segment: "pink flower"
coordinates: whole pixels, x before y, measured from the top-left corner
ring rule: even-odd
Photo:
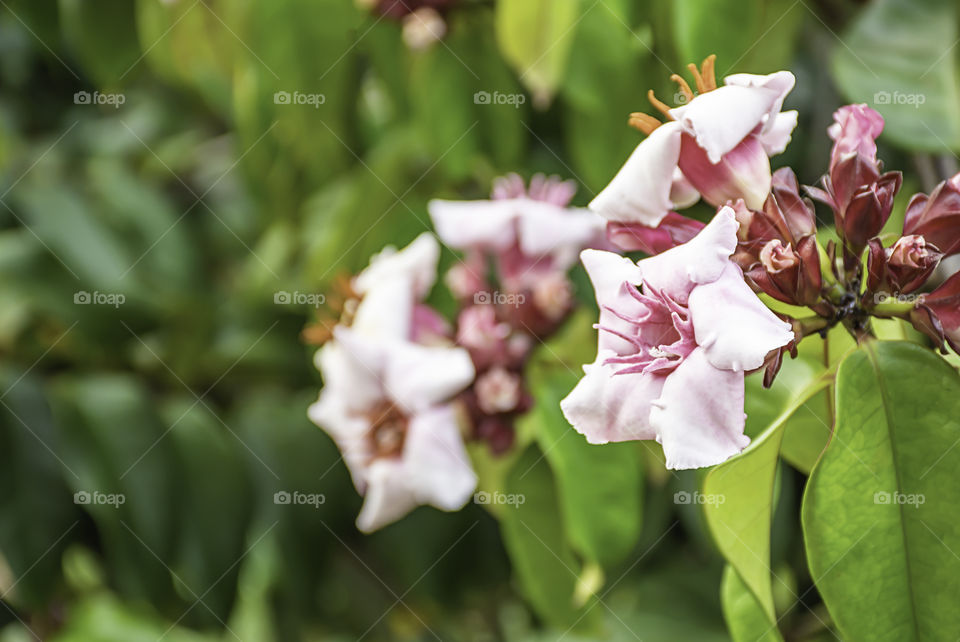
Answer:
[[[483,303],[504,298],[494,295],[507,294],[499,314],[516,327],[542,338],[553,332],[566,317],[572,306],[572,292],[566,273],[576,261],[580,251],[587,247],[610,247],[604,237],[604,220],[589,210],[567,206],[575,191],[572,182],[536,175],[527,187],[518,175],[512,174],[495,181],[492,200],[470,201],[430,201],[428,208],[438,236],[449,247],[465,251],[465,259],[448,273],[448,282],[459,299]],[[487,283],[486,275],[491,259],[499,285],[495,288]]]
[[[834,144],[831,153],[830,169],[832,170],[842,159],[850,155],[860,155],[875,162],[877,151],[875,140],[881,133],[884,127],[884,119],[879,113],[864,104],[851,104],[839,108],[833,115],[835,122],[828,127],[827,131]]]
[[[358,491],[366,497],[356,525],[367,533],[398,519],[420,504],[430,504],[444,510],[457,510],[467,502],[477,483],[465,451],[455,408],[449,400],[471,384],[475,373],[467,350],[446,345],[421,345],[414,338],[428,335],[435,344],[443,332],[435,314],[425,314],[425,306],[419,303],[435,278],[439,249],[433,237],[426,233],[401,252],[384,251],[354,281],[354,289],[363,295],[350,326],[336,325],[332,339],[319,350],[315,360],[325,382],[318,401],[309,408],[309,417],[330,434],[341,450]]]
[[[765,76],[738,74],[726,77],[724,87],[714,88],[711,57],[704,64],[703,76],[696,72],[700,93],[695,97],[679,76],[675,77],[691,100],[685,105],[670,110],[651,95],[651,99],[669,120],[662,124],[645,114],[634,114],[631,122],[650,134],[640,144],[608,186],[591,203],[589,207],[611,222],[657,227],[672,209],[687,207],[700,197],[716,207],[741,198],[753,209],[761,209],[772,184],[768,156],[784,151],[797,121],[797,111],[781,112],[782,102],[795,83],[792,73],[784,71]]]
[[[729,259],[737,244],[737,225],[732,208],[724,207],[700,234],[687,243],[637,263],[609,252],[586,250],[580,255],[594,286],[600,311],[597,360],[584,367],[586,375],[560,405],[569,422],[592,443],[655,438],[663,447],[668,469],[683,469],[716,465],[742,450],[750,441],[744,434],[744,372],[762,367],[767,354],[789,343],[794,337],[790,325],[779,320],[746,285],[740,268]]]

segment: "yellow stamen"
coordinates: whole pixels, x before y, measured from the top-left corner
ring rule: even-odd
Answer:
[[[652,89],[649,89],[647,95],[650,102],[656,109],[666,116],[669,120],[673,120],[673,118],[670,114],[670,110],[671,108],[656,98]]]
[[[693,74],[698,94],[707,91],[703,76],[702,76],[700,71],[694,63],[689,63],[687,66],[691,73]]]
[[[648,135],[654,131],[658,127],[662,124],[659,120],[647,114],[640,112],[635,112],[630,114],[628,125]]]
[[[702,73],[703,81],[707,91],[715,90],[717,87],[715,72],[715,65],[716,55],[712,54],[702,62]]]
[[[694,98],[694,94],[685,79],[680,76],[676,74],[672,74],[670,79],[678,84],[680,90],[685,97],[687,104]]]

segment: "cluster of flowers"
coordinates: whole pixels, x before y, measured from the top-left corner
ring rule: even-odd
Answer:
[[[668,469],[714,466],[745,449],[744,377],[761,370],[768,387],[778,372],[785,352],[794,355],[801,339],[842,323],[859,341],[871,336],[870,317],[901,317],[929,336],[938,348],[960,350],[960,273],[919,296],[943,257],[960,252],[960,175],[910,200],[900,238],[880,236],[902,182],[899,172],[882,172],[875,141],[884,126],[881,116],[863,104],[841,107],[827,133],[835,142],[822,188],[806,187],[807,193],[833,210],[837,240],[818,242],[814,208],[789,167],[772,173],[769,158],[787,148],[798,114],[781,108],[795,81],[791,73],[729,75],[718,88],[712,55],[699,67],[690,64],[696,90],[674,75],[687,100],[673,109],[648,94],[663,120],[641,113],[632,114],[629,123],[647,135],[611,182],[590,204],[590,211],[569,208],[573,186],[539,176],[527,187],[517,175],[498,180],[491,201],[430,203],[430,212],[440,240],[463,253],[463,260],[447,273],[446,282],[459,304],[455,330],[422,302],[435,282],[439,247],[427,233],[403,251],[385,250],[352,283],[354,298],[316,358],[326,385],[309,415],[337,440],[365,503],[357,525],[373,531],[425,502],[450,511],[466,503],[477,482],[464,449],[464,439],[485,441],[496,454],[511,448],[514,419],[532,405],[522,377],[530,351],[562,324],[574,304],[567,272],[579,256],[593,285],[599,310],[597,357],[560,406],[569,421],[591,443],[653,439],[662,445]],[[717,211],[707,224],[676,212],[701,199]],[[650,256],[635,263],[621,252],[639,250]]]
[[[315,357],[325,385],[309,412],[311,419],[329,432],[339,446],[359,492],[366,498],[357,523],[361,530],[372,531],[399,518],[420,503],[447,510],[458,510],[471,498],[477,482],[464,447],[464,441],[482,441],[497,455],[509,449],[514,440],[514,420],[532,406],[522,375],[532,348],[558,330],[573,308],[572,288],[567,273],[583,248],[605,246],[603,220],[590,211],[567,207],[576,190],[571,183],[537,175],[527,187],[517,175],[496,180],[492,200],[468,202],[432,201],[428,207],[440,240],[448,247],[464,251],[464,258],[447,272],[445,280],[459,307],[454,328],[424,301],[437,280],[440,245],[434,236],[425,232],[403,250],[388,248],[373,258],[367,268],[351,280],[341,303],[342,313]]]

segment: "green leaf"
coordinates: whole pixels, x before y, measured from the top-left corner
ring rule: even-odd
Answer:
[[[513,510],[501,512],[500,523],[505,546],[524,594],[538,614],[553,626],[563,629],[576,625],[588,626],[594,622],[594,618],[580,617],[589,614],[600,615],[598,610],[575,609],[574,598],[580,567],[564,537],[564,525],[558,510],[558,499],[550,469],[538,448],[529,447],[506,480],[505,493],[524,498]]]
[[[871,342],[847,358],[838,370],[836,395],[837,419],[834,437],[810,476],[803,499],[802,521],[811,576],[845,639],[898,640],[942,639],[946,632],[960,631],[960,611],[956,607],[957,579],[960,575],[960,528],[956,519],[960,488],[955,478],[960,462],[960,376],[935,353],[913,344],[898,342]]]
[[[784,425],[803,403],[830,384],[830,377],[822,376],[811,380],[793,402],[740,454],[712,469],[703,484],[704,510],[707,523],[721,553],[739,573],[744,582],[754,594],[771,624],[775,622],[770,567],[770,530],[773,508],[775,480]]]
[[[112,0],[59,0],[61,23],[65,38],[83,64],[85,71],[91,74],[100,86],[110,88],[119,87],[124,80],[129,80],[128,72],[132,72],[141,55],[135,27],[135,5],[131,2],[116,2]]]
[[[766,614],[754,595],[742,580],[737,572],[731,565],[727,565],[724,570],[721,588],[721,596],[725,620],[734,642],[777,642],[783,639],[775,625],[771,624]]]
[[[884,136],[909,149],[936,151],[960,148],[960,112],[956,107],[960,101],[955,54],[952,50],[958,38],[957,28],[958,16],[956,4],[947,0],[930,0],[920,3],[909,0],[878,0],[869,4],[842,37],[842,46],[837,46],[832,68],[839,88],[851,101],[867,103],[881,113],[886,121]]]
[[[559,407],[560,401],[573,387],[579,378],[575,372],[563,371],[538,382],[532,390],[537,401],[533,412],[537,426],[537,440],[556,477],[560,504],[568,539],[576,551],[589,559],[608,567],[621,561],[629,554],[640,534],[642,510],[642,476],[641,455],[635,443],[591,445],[567,422]]]
[[[521,81],[533,93],[535,105],[546,106],[550,102],[563,77],[574,40],[575,32],[580,16],[581,0],[499,0],[496,5],[495,26],[498,43],[504,57],[519,72]]]

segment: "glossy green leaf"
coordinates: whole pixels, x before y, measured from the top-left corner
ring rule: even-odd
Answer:
[[[945,148],[960,149],[960,112],[956,107],[960,100],[960,88],[954,47],[958,37],[958,20],[957,5],[949,0],[929,0],[922,2],[907,0],[878,0],[869,5],[841,37],[842,45],[837,45],[833,65],[838,87],[853,102],[865,102],[883,115],[886,121],[884,136],[906,148],[942,152]]]
[[[960,574],[960,527],[956,518],[960,492],[955,476],[960,464],[960,377],[936,353],[913,344],[896,342],[871,342],[847,358],[838,370],[836,395],[837,419],[834,437],[810,476],[803,500],[802,518],[808,562],[814,582],[845,639],[900,640],[942,639],[946,632],[960,631],[960,610],[956,609],[955,581]]]
[[[731,636],[734,642],[777,642],[783,639],[775,625],[771,623],[755,596],[746,585],[732,566],[727,565],[724,570],[721,586],[721,597],[725,619]]]
[[[537,403],[533,411],[537,429],[537,440],[556,477],[560,505],[568,538],[575,550],[587,558],[608,567],[621,561],[633,548],[640,532],[642,511],[642,475],[641,456],[636,443],[590,445],[565,419],[559,407],[560,402],[578,381],[579,375],[565,370],[538,382],[533,390]]]
[[[703,485],[703,505],[707,523],[721,553],[739,573],[744,582],[755,595],[770,623],[775,622],[770,567],[770,527],[773,509],[775,479],[784,425],[801,404],[830,384],[830,379],[823,376],[810,379],[786,409],[740,454],[711,469]]]
[[[586,627],[594,623],[594,617],[582,617],[583,611],[575,606],[574,599],[580,566],[564,536],[564,524],[558,509],[558,496],[549,466],[538,448],[529,447],[506,479],[505,494],[522,499],[513,510],[501,512],[500,523],[505,546],[524,594],[538,614],[554,626],[565,629],[574,625]],[[591,608],[586,612],[598,617],[599,611]]]
[[[521,82],[533,92],[535,104],[545,105],[549,103],[564,75],[582,9],[580,0],[500,0],[496,6],[495,26],[498,43],[503,55],[519,74]]]

